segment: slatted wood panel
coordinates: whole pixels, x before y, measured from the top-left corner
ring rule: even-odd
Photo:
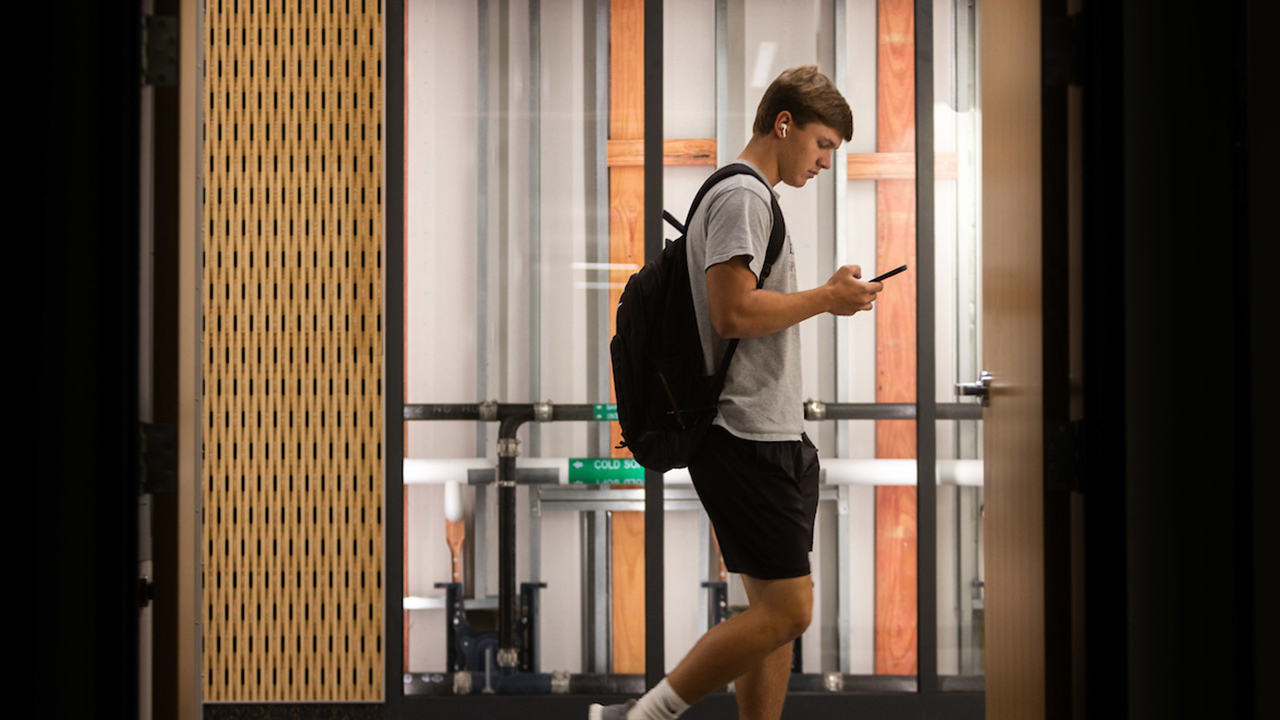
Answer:
[[[212,701],[378,700],[382,694],[381,494],[381,127],[381,16],[376,0],[206,0],[205,13],[203,257],[204,499],[203,531],[204,699]]]
[[[916,491],[914,487],[877,487],[876,492],[876,591],[875,670],[885,674],[916,674],[917,616]],[[878,12],[877,122],[879,159],[908,154],[914,162],[914,9],[912,0],[880,0]],[[876,340],[876,402],[915,402],[916,273],[908,271],[887,284],[877,303]],[[879,179],[876,185],[877,221],[877,269],[883,270],[907,264],[915,268],[916,206],[914,179]],[[915,421],[876,421],[876,458],[915,458]],[[907,177],[914,178],[914,167]]]

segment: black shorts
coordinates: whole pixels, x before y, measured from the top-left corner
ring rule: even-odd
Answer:
[[[709,427],[700,447],[688,467],[693,483],[713,525],[728,570],[760,579],[801,577],[810,574],[809,553],[812,549],[814,521],[818,504],[819,466],[817,450],[805,434],[802,441],[762,442],[740,439],[719,426]]]

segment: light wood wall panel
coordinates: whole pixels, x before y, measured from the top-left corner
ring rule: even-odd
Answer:
[[[206,701],[378,700],[382,693],[381,256],[381,6],[371,0],[207,0],[204,6],[203,149],[203,543],[203,694]]]

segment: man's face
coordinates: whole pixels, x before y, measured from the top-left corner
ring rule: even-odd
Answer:
[[[794,187],[802,187],[811,179],[817,176],[821,170],[831,168],[832,153],[842,144],[843,139],[839,132],[820,122],[814,121],[805,126],[790,125],[787,137],[783,139],[783,151],[780,158],[779,168],[782,181]]]

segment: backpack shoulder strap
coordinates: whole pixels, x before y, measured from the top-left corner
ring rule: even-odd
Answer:
[[[780,254],[786,237],[785,221],[779,204],[765,181],[749,167],[741,163],[735,162],[719,168],[703,183],[690,207],[684,227],[679,229],[684,233],[692,222],[695,213],[704,197],[714,185],[729,177],[737,175],[750,175],[765,184],[770,193],[770,200],[773,219],[770,238],[761,272],[758,278],[757,289],[761,287],[770,274],[774,263]],[[667,218],[675,225],[672,218]]]
[[[764,262],[757,284],[757,289],[761,288],[771,272],[773,264],[780,254],[786,235],[785,221],[776,198],[771,197],[771,206],[773,214],[773,224]]]
[[[774,263],[780,254],[786,237],[785,221],[776,198],[766,183],[766,187],[770,192],[770,198],[773,220],[769,242],[761,271],[757,281],[757,289],[761,288],[770,274]],[[722,180],[733,175],[748,174],[765,183],[762,178],[745,165],[738,163],[732,163],[717,170],[700,188],[689,211],[686,228],[692,224],[694,214],[701,201],[710,188]],[[739,343],[739,338],[730,339],[712,382],[709,395],[710,404],[715,404],[721,394],[729,366]]]
[[[705,196],[710,189],[723,180],[736,175],[750,175],[759,178],[751,169],[742,163],[734,162],[717,169],[702,185],[696,195],[688,211],[685,227],[689,226],[692,221],[693,217]]]

